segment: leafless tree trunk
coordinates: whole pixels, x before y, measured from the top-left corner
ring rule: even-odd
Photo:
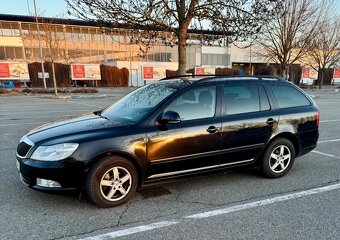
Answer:
[[[51,64],[52,66],[52,70],[53,82],[55,95],[58,96],[57,86],[55,72],[55,64],[52,60]]]

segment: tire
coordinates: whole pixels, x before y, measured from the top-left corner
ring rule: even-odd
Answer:
[[[118,206],[128,201],[134,194],[136,190],[138,183],[138,175],[136,169],[132,163],[126,159],[118,156],[109,156],[111,157],[106,157],[98,161],[90,170],[86,176],[85,181],[85,189],[86,193],[90,200],[100,207],[105,208]]]
[[[295,158],[295,149],[292,143],[288,139],[282,138],[277,138],[272,142],[268,145],[263,156],[261,167],[262,173],[265,177],[270,178],[278,178],[283,176],[288,173],[292,166]]]

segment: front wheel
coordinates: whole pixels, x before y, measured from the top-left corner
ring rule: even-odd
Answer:
[[[107,157],[102,159],[93,166],[86,177],[85,185],[87,194],[90,199],[96,204],[101,207],[113,207],[118,206],[124,203],[130,199],[136,191],[138,179],[137,172],[133,164],[129,161],[124,158],[116,156],[117,157]]]
[[[273,141],[266,149],[262,161],[262,172],[265,177],[272,178],[276,178],[281,177],[288,173],[292,166],[295,158],[295,150],[293,144],[287,139],[283,138],[279,138]]]

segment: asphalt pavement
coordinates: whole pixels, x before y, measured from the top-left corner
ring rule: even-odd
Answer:
[[[139,190],[130,202],[122,206],[109,209],[99,209],[85,197],[76,192],[65,194],[53,194],[43,193],[27,188],[20,182],[15,165],[15,149],[20,138],[30,129],[44,123],[73,115],[98,110],[112,103],[132,89],[101,89],[97,95],[76,95],[68,99],[54,99],[37,96],[0,96],[0,239],[108,239],[116,237],[122,239],[340,239],[340,93],[335,92],[335,87],[331,87],[321,90],[307,90],[315,99],[321,111],[320,136],[318,147],[312,152],[296,160],[292,169],[285,177],[278,179],[264,179],[256,170],[242,170],[222,172],[175,181],[147,189]]]

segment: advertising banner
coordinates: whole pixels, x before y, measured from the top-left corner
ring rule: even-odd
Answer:
[[[71,76],[72,80],[101,80],[100,65],[98,64],[71,64]]]
[[[166,71],[165,67],[157,67],[147,66],[143,66],[142,69],[142,76],[143,80],[158,80],[166,77]]]
[[[199,67],[195,67],[195,75],[215,75],[215,68],[209,68]]]
[[[0,62],[0,79],[20,80],[29,80],[28,64],[27,63],[11,62]]]
[[[340,83],[340,68],[336,68],[334,69],[333,78],[333,83]]]
[[[304,84],[309,85],[313,85],[315,80],[319,79],[318,78],[318,72],[311,67],[309,66],[305,67],[304,66],[302,70],[301,83]]]
[[[149,80],[153,79],[153,67],[142,67],[142,75],[144,80]]]
[[[304,67],[302,70],[302,79],[308,79],[309,77],[309,68],[308,67]]]
[[[309,78],[316,80],[318,79],[318,71],[317,71],[312,68],[310,68],[309,73]]]

